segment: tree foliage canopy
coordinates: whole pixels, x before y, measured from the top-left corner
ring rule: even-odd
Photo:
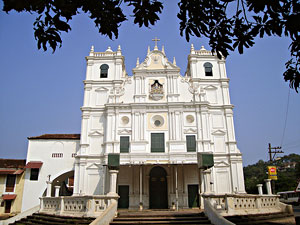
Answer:
[[[265,184],[264,179],[268,179],[267,170],[267,166],[277,166],[277,173],[278,179],[275,183],[275,188],[276,192],[285,191],[290,191],[295,189],[300,179],[300,175],[299,171],[300,165],[300,155],[296,154],[291,154],[282,157],[276,161],[270,162],[271,161],[265,162],[262,160],[260,160],[255,164],[244,167],[245,185],[247,193],[252,194],[258,194],[257,184]],[[295,168],[292,166],[295,162],[296,164]],[[266,194],[266,189],[265,192]]]
[[[255,37],[276,36],[286,36],[291,39],[291,43],[289,47],[291,55],[290,59],[286,64],[286,70],[283,75],[285,80],[289,82],[290,87],[295,89],[298,92],[300,81],[300,0],[180,0],[178,4],[180,10],[177,16],[180,21],[180,33],[189,42],[190,36],[203,37],[209,38],[209,44],[212,49],[219,57],[223,56],[227,57],[230,51],[237,49],[241,55],[245,48],[253,47]],[[4,4],[3,10],[7,13],[11,11],[37,13],[38,15],[34,24],[34,34],[39,49],[43,48],[46,51],[49,46],[54,52],[57,47],[62,45],[61,32],[69,32],[71,28],[68,22],[81,11],[88,14],[95,24],[98,29],[100,34],[107,35],[110,39],[118,38],[118,29],[121,25],[127,19],[123,12],[124,7],[132,7],[133,11],[134,23],[140,26],[148,27],[155,24],[159,19],[159,15],[163,9],[163,3],[159,0],[45,0],[3,0]]]

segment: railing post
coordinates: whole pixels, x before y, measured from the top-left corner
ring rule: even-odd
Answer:
[[[43,211],[44,209],[44,200],[42,196],[40,199],[40,211]]]
[[[272,195],[271,183],[271,179],[266,179],[264,180],[266,184],[267,193],[268,195]]]
[[[64,211],[64,197],[62,196],[60,197],[61,199],[60,208],[61,206],[60,211],[60,215],[63,215]]]
[[[259,195],[263,195],[263,191],[262,186],[264,185],[260,184],[255,185],[258,187],[258,191]]]
[[[115,196],[113,195],[117,195],[116,190],[117,192],[116,188],[117,188],[116,184],[117,186],[117,178],[118,170],[109,170],[110,176],[110,192],[107,194],[111,196],[111,195]]]
[[[256,209],[260,209],[261,207],[261,201],[262,197],[256,197],[255,200]]]
[[[59,197],[59,194],[60,186],[55,186],[55,197]]]
[[[47,185],[47,188],[46,197],[51,197],[51,196],[52,182],[50,181],[46,181]]]

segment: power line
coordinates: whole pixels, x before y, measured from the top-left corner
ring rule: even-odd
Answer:
[[[286,112],[284,125],[282,137],[280,146],[282,146],[285,134],[287,122],[288,114],[289,104],[290,92],[290,88],[288,88],[288,96],[287,101]]]

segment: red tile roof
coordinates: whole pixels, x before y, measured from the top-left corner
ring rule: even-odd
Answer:
[[[28,137],[29,140],[34,139],[80,139],[80,134],[43,134],[43,135],[31,137]]]
[[[24,168],[24,167],[26,164],[26,160],[24,159],[4,159],[0,158],[0,168],[16,168],[14,169],[20,168]]]
[[[29,162],[28,162],[25,168],[40,168],[42,166],[43,162],[39,161],[31,161]]]
[[[19,170],[15,170],[9,169],[11,170],[4,169],[0,169],[0,173],[1,175],[4,174],[4,175],[9,174],[14,174],[18,175],[23,173],[24,171],[25,170],[17,169]]]
[[[2,199],[5,200],[11,200],[15,199],[17,195],[15,194],[4,194],[6,195],[2,195]]]

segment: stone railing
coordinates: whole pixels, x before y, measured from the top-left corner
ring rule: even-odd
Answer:
[[[95,52],[92,54],[96,57],[100,57],[111,56],[115,56],[118,54],[115,52]]]
[[[279,197],[278,195],[261,195],[239,194],[234,194],[216,195],[204,194],[203,197],[205,199],[223,216],[240,215],[252,214],[269,213],[281,212],[282,211],[280,206]]]
[[[87,217],[98,217],[109,207],[111,203],[116,201],[120,197],[117,195],[115,196],[100,195],[96,196],[71,196],[49,197],[40,197],[40,212],[48,214],[62,215],[66,215],[82,217],[82,216]]]
[[[211,51],[207,50],[195,50],[195,54],[200,55],[206,55],[210,56],[213,55]]]

